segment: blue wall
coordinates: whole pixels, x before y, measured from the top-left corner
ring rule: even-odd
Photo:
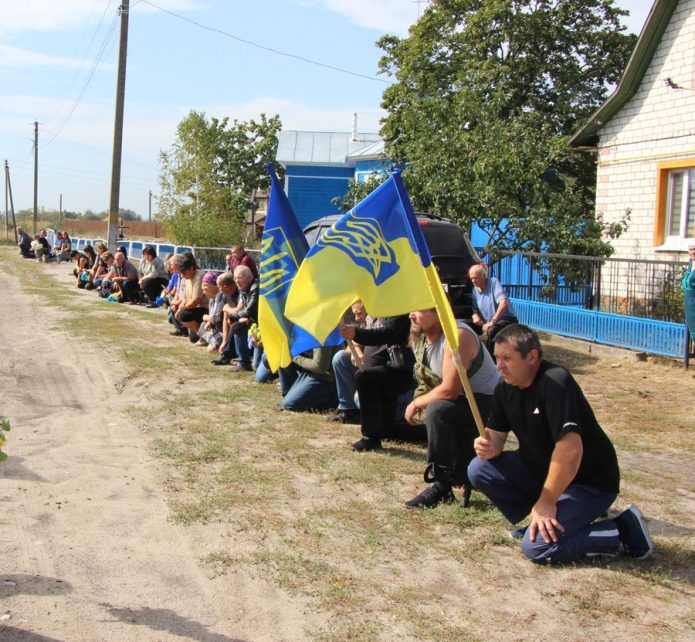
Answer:
[[[355,171],[351,168],[340,168],[320,166],[288,166],[286,170],[286,181],[289,200],[301,227],[323,216],[339,213],[339,209],[330,202],[334,197],[344,195],[347,191],[349,179],[353,178]]]

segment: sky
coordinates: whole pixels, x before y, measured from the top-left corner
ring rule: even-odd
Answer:
[[[421,0],[130,0],[120,205],[146,218],[157,213],[159,154],[173,145],[177,125],[191,110],[242,121],[279,114],[284,129],[350,132],[353,112],[357,114],[359,131],[375,132],[379,130],[380,97],[389,79],[376,73],[381,51],[374,43],[386,32],[404,37],[427,4]],[[0,159],[8,161],[15,211],[33,207],[34,181],[34,122],[38,121],[38,206],[58,210],[62,194],[63,211],[107,211],[109,202],[120,19],[118,14],[119,0],[1,0],[0,13]],[[653,0],[618,0],[616,4],[632,13],[625,21],[629,32],[640,33]]]

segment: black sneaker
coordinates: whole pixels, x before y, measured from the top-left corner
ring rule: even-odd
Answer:
[[[653,551],[653,544],[643,515],[639,509],[635,505],[630,505],[627,509],[620,514],[615,518],[618,528],[620,538],[626,553],[631,557],[640,560],[648,558]]]
[[[432,484],[419,494],[410,500],[405,502],[405,506],[410,509],[415,508],[427,508],[435,506],[441,503],[451,503],[456,501],[455,496],[450,486],[447,490],[441,490],[436,484]]]
[[[187,336],[187,333],[180,330],[176,330],[169,333],[172,336]]]
[[[215,366],[229,365],[231,362],[231,358],[224,356],[219,356],[221,357],[211,360],[211,363]]]
[[[522,540],[524,537],[528,528],[528,524],[527,526],[523,526],[509,531],[509,535],[511,539],[516,540]]]
[[[249,372],[253,369],[250,366],[246,366],[239,363],[232,365],[229,370],[231,372]]]
[[[358,452],[366,452],[371,451],[378,450],[382,448],[382,444],[380,439],[372,439],[364,437],[356,442],[352,444],[352,450]]]
[[[329,418],[328,420],[332,422],[346,424],[354,424],[359,425],[361,422],[361,412],[356,409],[339,409],[337,413]]]

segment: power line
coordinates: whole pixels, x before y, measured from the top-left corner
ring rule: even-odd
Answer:
[[[115,15],[108,32],[94,61],[83,86],[76,100],[58,127],[56,131],[49,140],[42,144],[43,148],[55,140],[72,116],[83,97],[93,78],[97,68],[106,53],[111,37],[114,32],[115,26],[118,20],[119,16]]]
[[[357,77],[390,85],[394,83],[385,79],[379,78],[356,72],[343,68],[318,61],[295,54],[278,50],[238,36],[214,27],[210,27],[179,14],[159,6],[148,0],[139,0],[133,6],[137,4],[144,3],[162,12],[170,15],[206,31],[216,33],[242,43],[277,55],[294,59],[313,65]]]
[[[51,120],[58,116],[63,105],[67,100],[79,75],[79,71],[75,69],[75,73],[71,75],[71,73],[80,53],[83,41],[92,21],[92,17],[99,0],[94,0],[88,20],[82,32],[69,64],[64,72],[56,94],[56,98],[46,113],[46,121]],[[113,0],[108,0],[101,15],[90,40],[87,46],[84,50],[84,55],[79,57],[87,58],[98,35],[111,4]]]

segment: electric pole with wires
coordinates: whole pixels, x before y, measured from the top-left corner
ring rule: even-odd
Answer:
[[[111,186],[109,210],[107,244],[109,248],[116,247],[118,236],[120,185],[124,112],[128,27],[129,0],[123,0],[119,8],[121,19],[121,25],[118,69],[115,116],[112,164]]]

